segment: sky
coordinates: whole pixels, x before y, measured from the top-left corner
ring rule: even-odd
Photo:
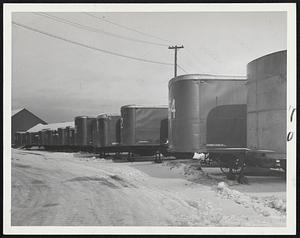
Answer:
[[[120,107],[127,104],[160,105],[168,105],[168,82],[174,75],[174,50],[167,49],[169,45],[184,45],[178,52],[178,63],[184,70],[178,68],[178,75],[184,74],[199,73],[247,76],[247,63],[261,56],[281,50],[287,50],[287,24],[286,13],[282,12],[141,12],[137,13],[123,12],[100,12],[90,13],[99,18],[93,17],[82,12],[49,12],[47,16],[28,12],[13,13],[12,18],[14,22],[60,37],[96,48],[128,56],[166,63],[170,65],[157,64],[138,61],[109,54],[87,48],[41,34],[16,25],[12,25],[12,109],[26,108],[49,123],[71,121],[78,115],[96,116],[104,112],[120,113]],[[60,19],[68,20],[72,25],[63,23]],[[74,27],[74,23],[81,24],[80,28]],[[59,22],[54,20],[60,18]]]

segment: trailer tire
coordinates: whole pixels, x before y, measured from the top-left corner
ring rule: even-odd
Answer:
[[[236,175],[241,173],[239,172],[241,172],[244,165],[240,163],[242,162],[241,161],[237,155],[233,155],[231,154],[229,155],[220,155],[219,160],[220,170],[227,176],[230,174]]]

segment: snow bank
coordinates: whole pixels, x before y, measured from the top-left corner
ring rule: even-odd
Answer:
[[[166,166],[170,168],[172,171],[183,175],[189,180],[194,182],[198,182],[202,181],[203,182],[207,182],[207,184],[216,183],[217,183],[217,180],[207,173],[202,170],[200,164],[201,163],[195,163],[194,161],[190,162],[186,161],[183,162],[179,161],[167,161],[162,164],[162,166]]]
[[[226,183],[223,181],[224,177],[217,178],[201,170],[200,164],[194,162],[182,161],[167,161],[161,166],[168,166],[172,171],[183,174],[188,180],[206,185],[210,185],[217,193],[219,197],[226,199],[231,199],[236,203],[244,207],[253,209],[256,213],[261,215],[265,217],[280,217],[284,218],[286,214],[286,201],[280,197],[272,195],[272,196],[257,197],[252,195],[229,188],[228,183],[233,183],[233,181],[229,181]],[[223,217],[220,221],[224,224],[224,219],[230,221],[232,225],[232,218],[227,218]],[[234,183],[238,183],[235,180]],[[232,186],[237,184],[231,184]]]
[[[275,196],[267,197],[263,198],[253,197],[235,190],[229,188],[227,184],[224,182],[220,182],[217,186],[217,191],[220,196],[227,199],[231,199],[237,203],[243,205],[244,207],[248,207],[252,208],[258,213],[264,216],[271,216],[286,215],[286,201]]]
[[[266,197],[265,200],[266,205],[279,211],[283,213],[286,213],[286,200],[284,199],[279,198],[275,196],[270,196],[272,197]]]

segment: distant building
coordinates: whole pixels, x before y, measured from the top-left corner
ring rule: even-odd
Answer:
[[[12,144],[13,144],[15,132],[20,131],[26,131],[36,125],[40,123],[41,124],[47,124],[47,123],[26,109],[24,108],[15,110],[12,111],[11,124],[11,138]]]

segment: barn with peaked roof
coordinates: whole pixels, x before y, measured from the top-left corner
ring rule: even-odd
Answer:
[[[12,110],[11,123],[11,140],[13,145],[15,132],[20,131],[26,131],[36,125],[40,123],[46,125],[47,123],[43,120],[28,110],[24,108],[20,109],[18,109]]]

